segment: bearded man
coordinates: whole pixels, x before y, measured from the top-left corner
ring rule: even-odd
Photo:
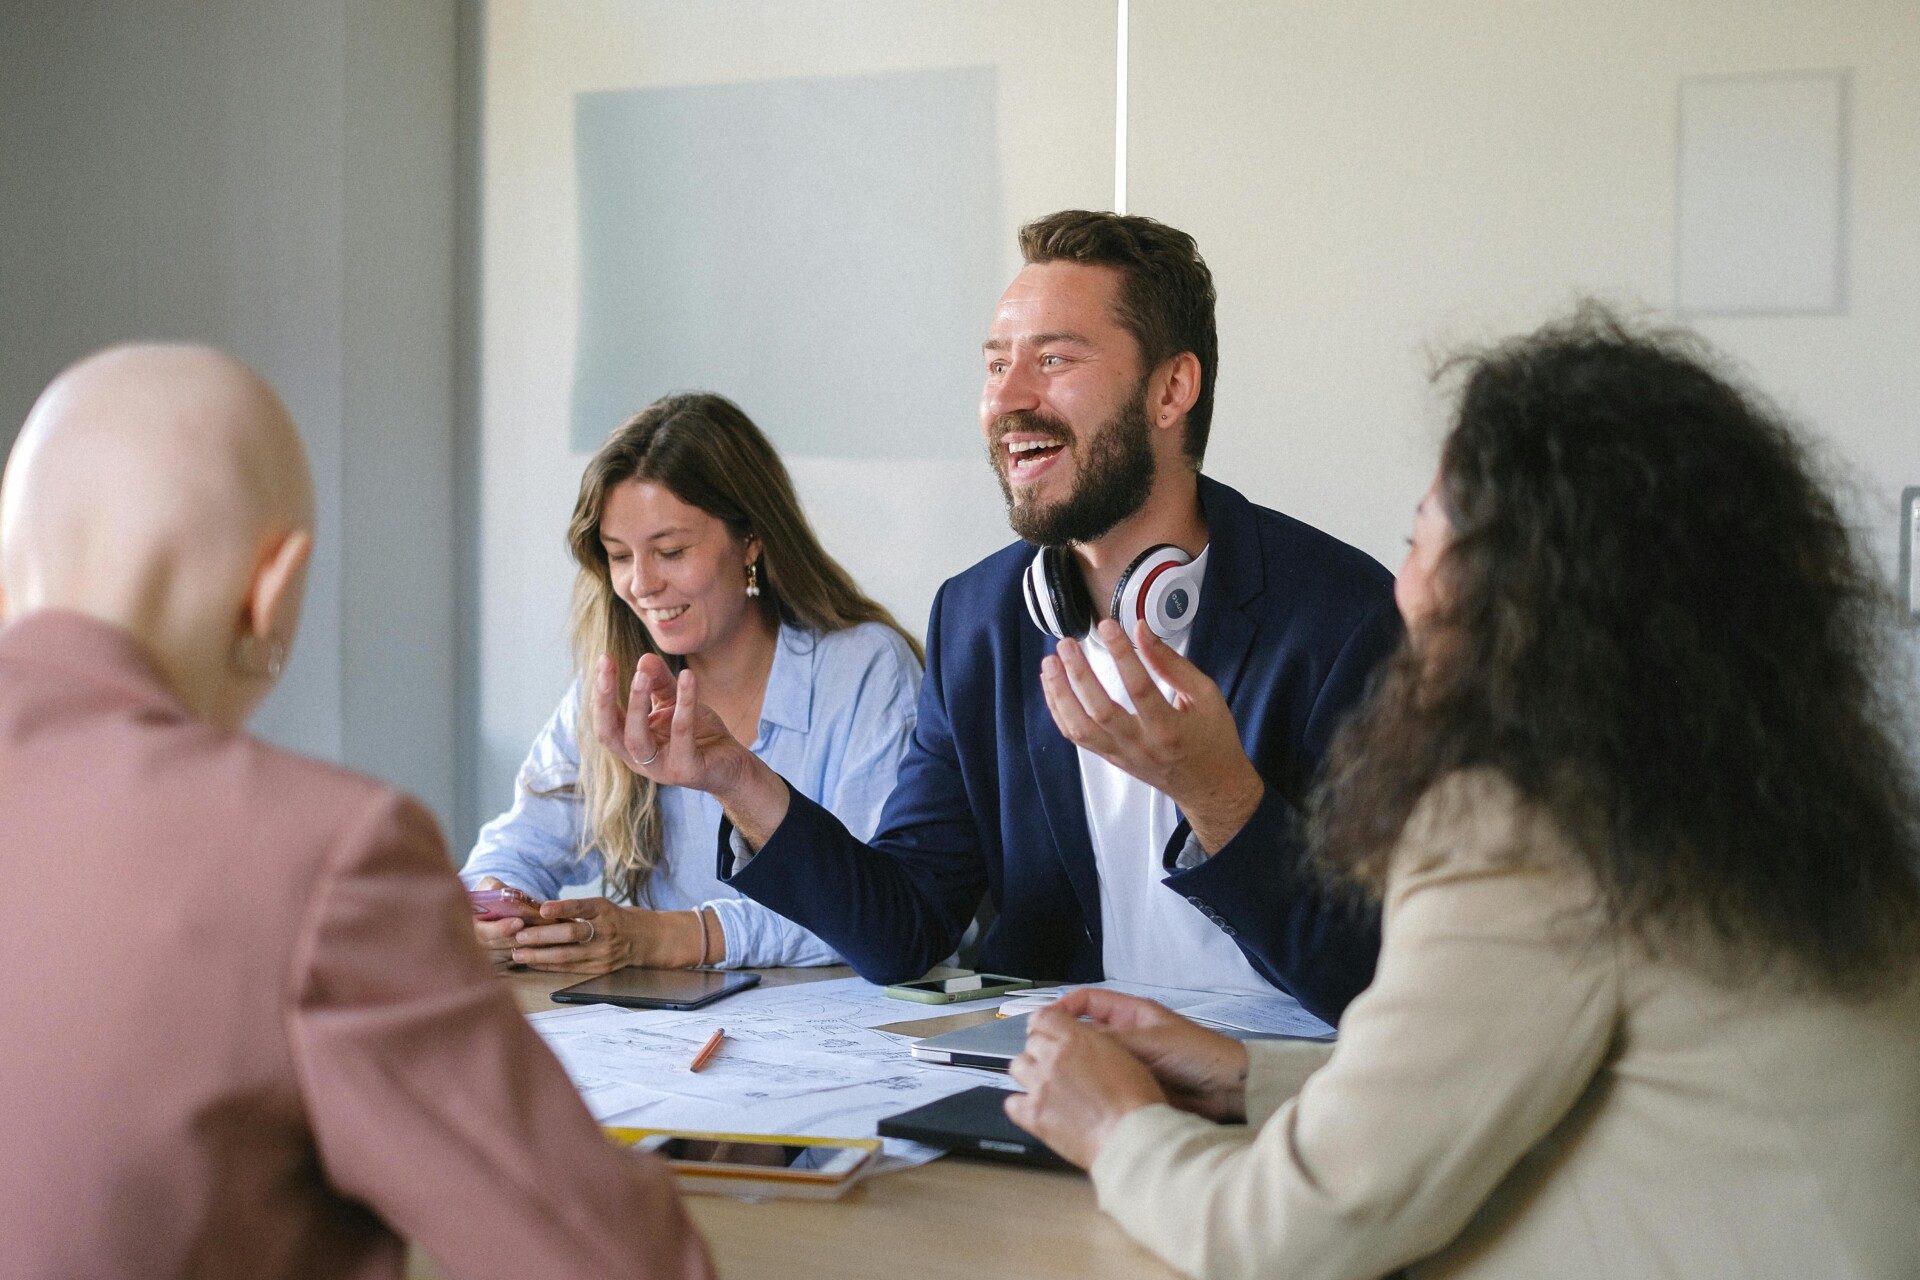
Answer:
[[[982,969],[1034,978],[1105,979],[1230,992],[1286,991],[1330,1023],[1370,980],[1379,937],[1373,912],[1330,897],[1301,863],[1301,808],[1340,718],[1359,700],[1371,670],[1400,641],[1390,573],[1363,553],[1199,474],[1211,420],[1217,354],[1212,277],[1191,236],[1147,218],[1069,210],[1034,221],[1019,233],[1026,265],[999,300],[986,342],[981,424],[1019,541],[944,583],[933,605],[916,733],[872,842],[863,844],[754,757],[699,702],[696,681],[647,662],[636,673],[625,710],[611,684],[596,691],[595,733],[637,773],[716,794],[726,810],[718,851],[723,879],[824,937],[872,982],[912,979],[953,952],[984,896],[993,910],[978,953]]]

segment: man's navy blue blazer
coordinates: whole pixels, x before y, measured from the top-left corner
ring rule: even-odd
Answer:
[[[788,815],[762,849],[732,876],[727,827],[720,832],[720,873],[732,886],[819,934],[871,982],[914,979],[953,952],[985,892],[998,912],[982,941],[979,962],[985,971],[1082,982],[1103,977],[1100,899],[1076,750],[1058,731],[1041,692],[1038,668],[1055,643],[1028,619],[1020,581],[1034,548],[1017,542],[944,583],[933,604],[916,731],[870,845],[856,840],[832,814],[793,790]],[[1171,872],[1163,882],[1233,937],[1257,971],[1329,1022],[1370,982],[1379,942],[1377,913],[1327,893],[1302,864],[1299,810],[1341,717],[1358,703],[1372,670],[1400,641],[1390,573],[1364,553],[1281,513],[1254,506],[1232,488],[1200,477],[1211,552],[1187,656],[1224,690],[1249,757],[1268,784],[1265,799],[1237,836],[1199,866]],[[1169,845],[1168,866],[1188,837],[1184,820]]]

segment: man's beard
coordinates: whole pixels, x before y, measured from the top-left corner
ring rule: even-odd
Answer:
[[[1076,480],[1070,494],[1050,507],[1042,507],[1030,497],[1015,491],[1007,475],[1013,463],[1002,442],[1004,435],[1020,432],[1046,433],[1070,448],[1077,439],[1065,422],[1030,411],[1011,412],[995,421],[988,443],[990,460],[1007,504],[1009,522],[1017,536],[1046,547],[1095,541],[1141,508],[1151,491],[1156,472],[1143,382],[1136,394],[1093,434],[1076,461]]]

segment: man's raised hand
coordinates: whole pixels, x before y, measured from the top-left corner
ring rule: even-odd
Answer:
[[[1265,785],[1243,750],[1231,711],[1215,682],[1140,623],[1131,644],[1117,622],[1104,620],[1098,629],[1135,708],[1131,714],[1105,692],[1078,642],[1064,639],[1041,665],[1042,690],[1057,727],[1066,738],[1170,797],[1186,816],[1201,847],[1213,854],[1238,833],[1264,797]],[[1155,676],[1173,690],[1171,698],[1163,694]]]

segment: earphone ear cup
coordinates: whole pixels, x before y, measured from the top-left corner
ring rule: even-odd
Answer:
[[[1063,548],[1043,547],[1023,574],[1023,589],[1030,617],[1040,630],[1059,639],[1084,637],[1092,626],[1092,607],[1083,582],[1067,551]]]
[[[1117,582],[1111,604],[1111,614],[1129,633],[1143,619],[1161,640],[1170,641],[1192,625],[1198,593],[1190,555],[1168,543],[1148,548],[1133,560]]]
[[[1143,613],[1154,633],[1162,639],[1170,642],[1191,627],[1196,615],[1199,592],[1196,572],[1187,561],[1158,574],[1147,584],[1143,593]]]
[[[1094,620],[1093,604],[1082,577],[1069,549],[1062,547],[1049,547],[1042,550],[1044,578],[1061,631],[1055,633],[1061,638],[1083,639],[1091,630]]]
[[[1051,594],[1044,582],[1044,569],[1042,564],[1043,550],[1029,565],[1022,577],[1023,592],[1030,617],[1036,627],[1045,634],[1060,638],[1059,622],[1052,609]]]
[[[1020,579],[1021,590],[1027,598],[1027,614],[1035,626],[1056,639],[1078,638],[1081,632],[1074,629],[1073,597],[1063,582],[1055,547],[1042,547]]]

